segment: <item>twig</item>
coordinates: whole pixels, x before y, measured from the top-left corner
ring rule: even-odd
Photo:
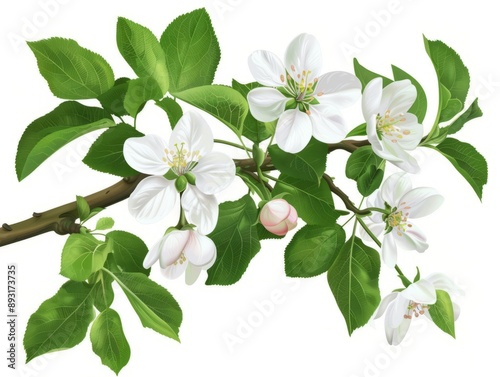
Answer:
[[[345,207],[352,212],[358,215],[367,215],[371,214],[369,210],[361,210],[356,207],[349,198],[341,189],[336,186],[331,178],[331,177],[324,173],[323,178],[327,183],[332,193],[333,193],[339,197],[344,203]]]

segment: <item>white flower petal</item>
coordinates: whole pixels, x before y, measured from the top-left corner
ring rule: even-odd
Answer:
[[[372,145],[372,148],[375,154],[382,158],[393,163],[396,162],[404,162],[404,160],[408,155],[398,144],[393,142],[384,135],[383,134],[380,140],[377,135],[375,130],[371,130],[376,126],[373,126],[371,120],[367,124],[367,131],[368,139]]]
[[[385,114],[385,111],[389,110],[392,116],[406,113],[415,101],[417,95],[415,86],[408,80],[399,80],[391,83],[384,88],[382,92],[382,100],[380,104],[380,108]]]
[[[200,267],[207,264],[213,259],[216,252],[216,247],[213,241],[208,237],[200,234],[196,231],[190,231],[190,235],[184,253],[189,262],[194,265]]]
[[[387,266],[392,268],[396,265],[397,261],[397,249],[395,241],[395,236],[394,234],[395,230],[394,230],[384,236],[382,243],[382,248],[381,252],[383,261]]]
[[[400,344],[406,335],[408,331],[411,324],[411,319],[403,318],[403,319],[400,325],[396,328],[391,328],[387,326],[385,327],[387,340],[390,345],[396,346]],[[386,320],[387,322],[387,317]]]
[[[405,298],[414,302],[426,305],[431,305],[435,303],[437,299],[436,292],[434,285],[429,281],[425,279],[422,279],[418,281],[409,285],[406,289],[401,292],[401,296]]]
[[[402,196],[412,188],[412,184],[410,178],[403,172],[393,174],[386,179],[383,183],[380,190],[382,199],[386,202],[392,207],[397,206],[400,201]]]
[[[212,195],[221,191],[228,187],[232,182],[235,177],[235,165],[233,160],[225,154],[218,152],[213,152],[201,157],[197,165],[192,171],[196,178],[196,187],[202,192],[208,195]]]
[[[400,207],[410,207],[408,211],[409,211],[411,218],[417,218],[426,216],[432,213],[440,207],[444,200],[444,197],[438,193],[435,189],[426,187],[420,187],[411,190],[406,193],[401,199]]]
[[[160,264],[161,268],[166,268],[171,265],[175,263],[180,257],[182,253],[185,249],[189,239],[189,231],[181,230],[174,230],[166,235],[160,241],[158,245],[161,251],[160,256]]]
[[[296,82],[300,82],[303,77],[304,70],[306,74],[310,71],[308,78],[308,82],[312,82],[314,78],[318,78],[321,71],[322,63],[322,55],[319,41],[312,35],[303,33],[297,36],[289,45],[285,54],[285,65],[287,70]]]
[[[381,112],[380,106],[382,99],[382,90],[383,82],[381,78],[377,77],[369,82],[366,86],[363,92],[362,101],[362,109],[364,117],[367,122],[371,119],[374,119],[373,125],[376,125],[375,122],[376,115]]]
[[[178,122],[173,131],[169,141],[169,149],[176,151],[176,143],[179,149],[182,143],[185,144],[184,149],[191,152],[198,151],[202,156],[208,154],[213,149],[213,135],[209,125],[198,113],[191,111],[185,113]]]
[[[161,272],[166,278],[171,279],[175,279],[182,275],[186,269],[188,263],[189,262],[185,261],[182,263],[178,262],[170,265],[164,269],[161,269]]]
[[[284,86],[286,83],[286,78],[287,74],[284,66],[282,62],[274,53],[268,51],[260,50],[251,54],[248,59],[249,68],[256,81],[265,86],[269,86],[273,87]]]
[[[195,283],[199,276],[201,272],[202,268],[198,266],[196,266],[191,263],[187,263],[187,265],[185,273],[185,281],[187,285],[191,285]]]
[[[389,304],[397,297],[398,293],[399,292],[393,292],[388,295],[382,300],[376,313],[373,319],[377,319],[381,317],[385,312]]]
[[[203,270],[207,270],[211,268],[215,263],[217,256],[217,250],[215,250],[215,252],[213,256],[212,260],[209,261],[209,262],[202,266],[200,266]]]
[[[324,74],[319,77],[315,91],[315,96],[321,104],[328,104],[337,108],[341,108],[353,105],[358,100],[361,95],[361,83],[357,77],[347,72],[338,71],[336,72],[331,72]]]
[[[389,161],[396,166],[402,170],[409,173],[414,174],[418,173],[420,170],[420,168],[416,159],[406,152],[400,147],[398,146],[399,150],[400,150],[397,155],[400,159],[401,160],[394,159]]]
[[[248,93],[247,98],[252,116],[258,120],[264,122],[270,122],[276,120],[285,111],[286,103],[290,100],[280,92],[273,88],[255,88]]]
[[[159,136],[150,134],[142,137],[135,137],[127,139],[124,144],[123,153],[125,159],[128,165],[134,169],[142,173],[152,175],[164,175],[169,169],[168,163],[163,159],[166,157],[165,150],[167,147],[166,141]]]
[[[419,124],[416,116],[409,113],[404,114],[405,121],[398,123],[397,126],[400,130],[402,137],[397,139],[397,143],[405,150],[414,150],[420,143],[423,136],[423,125]]]
[[[310,141],[312,134],[312,125],[309,116],[298,109],[288,110],[283,113],[279,119],[276,130],[276,141],[279,147],[283,150],[290,153],[296,153],[301,151]]]
[[[460,314],[460,306],[457,304],[453,302],[452,302],[454,314],[454,321],[455,321],[459,318]]]
[[[337,143],[344,139],[347,133],[347,128],[343,119],[332,106],[320,104],[318,105],[310,106],[310,120],[312,124],[312,135],[318,140],[325,143]]]
[[[398,143],[393,141],[394,139],[389,138],[383,134],[381,141],[383,151],[387,156],[385,159],[391,162],[404,162],[407,158],[411,157]]]
[[[451,294],[464,294],[463,290],[458,287],[449,277],[441,273],[435,273],[426,277],[425,279],[431,282],[434,286],[436,290],[443,290]]]
[[[165,217],[172,209],[176,201],[177,193],[173,181],[169,181],[163,177],[159,176],[152,176],[142,180],[131,195],[128,201],[128,207],[130,212],[139,222],[147,224],[155,222]]]
[[[197,226],[197,230],[202,234],[209,234],[215,228],[218,218],[219,209],[216,197],[213,195],[206,195],[194,186],[188,185],[181,198],[181,205],[185,212],[185,215],[188,222]]]
[[[405,319],[404,316],[408,313],[409,299],[405,298],[399,291],[399,293],[391,305],[388,307],[386,317],[386,325],[388,325],[392,328],[396,328],[400,326],[401,322]]]
[[[389,151],[388,149],[387,151],[386,140],[383,136],[380,140],[377,133],[376,121],[376,117],[374,114],[372,117],[368,118],[366,127],[368,140],[370,143],[373,151],[376,155],[385,160],[391,161],[400,161],[400,159],[394,155],[394,153],[390,149],[393,146],[389,145]]]
[[[155,244],[153,248],[149,250],[143,262],[143,267],[147,269],[151,268],[153,264],[157,262],[160,256],[161,249],[160,245],[163,239],[163,238],[156,244]]]
[[[407,228],[405,232],[401,232],[394,236],[398,247],[405,250],[415,250],[419,252],[423,252],[428,249],[429,245],[427,244],[425,234],[414,224],[410,224],[413,226]]]

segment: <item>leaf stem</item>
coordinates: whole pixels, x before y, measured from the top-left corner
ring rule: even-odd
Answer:
[[[241,144],[241,145],[245,151],[248,157],[251,158],[252,158],[252,157],[249,150],[243,141],[243,140],[241,136],[242,135],[238,135],[238,138]]]
[[[395,265],[394,269],[398,272],[398,276],[401,280],[404,286],[407,287],[413,283],[407,278],[399,267],[398,265]]]
[[[220,139],[214,139],[215,144],[216,143],[223,144],[246,151],[245,147],[244,147],[241,145],[228,141]]]
[[[389,215],[391,213],[390,210],[383,209],[376,207],[368,207],[364,209],[363,210],[363,211],[378,212]]]
[[[363,220],[358,216],[357,215],[357,220],[360,224],[362,227],[377,245],[380,247],[382,246],[381,242],[374,234],[369,228]]]

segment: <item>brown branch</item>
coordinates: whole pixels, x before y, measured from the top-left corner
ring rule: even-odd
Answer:
[[[33,213],[32,217],[15,224],[3,224],[0,230],[0,247],[53,231],[61,235],[76,233],[80,232],[80,225],[74,222],[78,219],[76,202],[72,202],[41,213]],[[141,174],[136,176],[124,179],[113,185],[105,189],[85,197],[91,208],[102,207],[106,207],[127,199],[137,186],[147,175]],[[345,140],[339,143],[331,144],[327,147],[329,152],[340,149],[345,150],[351,153],[361,146],[369,145],[367,140],[356,141],[352,140]],[[252,173],[257,171],[257,166],[253,159],[250,158],[246,159],[235,159],[235,166],[248,173]],[[348,198],[341,190],[336,187],[330,179],[331,185],[329,183],[331,190],[343,200],[347,208],[358,214],[365,214],[354,206]],[[260,168],[263,171],[270,171],[275,169],[270,156],[267,156]]]
[[[325,174],[324,173],[323,178],[327,183],[332,193],[333,193],[339,197],[344,203],[345,207],[352,212],[358,215],[369,215],[371,211],[367,210],[362,210],[358,209],[344,192],[339,188],[335,185],[332,179],[329,175]]]
[[[329,153],[335,150],[344,150],[351,153],[355,151],[357,149],[363,146],[370,145],[370,143],[366,140],[344,140],[340,142],[328,145],[328,151]]]
[[[74,222],[78,218],[77,211],[76,202],[72,202],[41,213],[33,213],[32,217],[21,222],[12,225],[4,224],[0,230],[0,247],[39,235],[48,232],[53,231],[61,235],[72,233],[78,233],[80,229],[80,225]],[[129,197],[139,182],[147,176],[145,175],[139,175],[125,179],[105,189],[85,197],[91,208],[102,207],[106,207],[119,202]]]

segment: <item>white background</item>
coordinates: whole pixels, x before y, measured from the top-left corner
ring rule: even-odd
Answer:
[[[182,280],[165,281],[155,267],[151,277],[170,290],[185,312],[179,344],[143,327],[119,289],[113,307],[120,312],[133,355],[120,376],[216,374],[220,376],[286,375],[295,376],[365,376],[476,375],[497,369],[499,328],[495,324],[499,307],[497,295],[499,251],[497,238],[498,198],[498,110],[500,86],[499,21],[492,1],[363,1],[350,2],[324,1],[215,0],[174,2],[134,1],[27,1],[1,3],[0,18],[2,89],[0,155],[0,222],[16,222],[30,216],[33,211],[42,211],[73,200],[75,194],[86,195],[115,182],[116,178],[97,173],[74,161],[84,155],[92,137],[75,142],[59,152],[23,182],[17,182],[14,167],[16,145],[25,127],[34,119],[52,110],[61,101],[53,97],[38,71],[32,53],[20,40],[36,40],[53,36],[73,38],[86,47],[102,54],[111,64],[117,77],[133,74],[114,46],[116,17],[124,16],[149,27],[159,37],[169,22],[178,15],[203,6],[209,10],[223,52],[215,83],[228,84],[233,77],[244,83],[252,80],[245,59],[255,49],[268,49],[282,56],[289,41],[302,31],[315,34],[321,42],[324,56],[324,70],[352,70],[353,54],[368,68],[389,76],[392,63],[411,73],[424,85],[429,99],[429,113],[423,125],[429,130],[436,110],[436,80],[422,43],[422,35],[444,41],[458,51],[470,70],[472,83],[468,104],[477,96],[485,115],[469,124],[457,137],[476,146],[489,162],[490,178],[481,203],[468,185],[441,156],[417,150],[423,173],[414,177],[415,185],[435,186],[447,199],[439,211],[418,223],[425,230],[431,247],[422,256],[414,252],[400,253],[401,267],[411,276],[418,264],[424,276],[435,271],[449,274],[467,293],[459,301],[463,312],[456,325],[456,341],[423,319],[414,322],[403,347],[386,347],[382,320],[372,322],[349,337],[324,275],[306,280],[288,280],[283,273],[283,250],[291,235],[285,241],[267,241],[239,283],[230,287],[206,287],[201,280],[195,285],[187,288]],[[66,237],[48,234],[0,249],[0,286],[6,288],[7,264],[18,263],[18,336],[22,338],[29,315],[65,281],[59,273],[60,253]],[[28,376],[114,376],[93,353],[88,338],[73,349],[41,357],[24,366],[23,346],[18,347],[18,371],[12,372],[6,368],[7,325],[0,325],[0,374]],[[138,226],[131,218],[123,202],[106,211],[117,220],[116,228],[136,232],[151,246],[174,218],[153,226]],[[158,108],[149,105],[139,117],[140,130],[169,135],[168,121]],[[343,182],[344,151],[330,156],[328,172]],[[394,272],[382,267],[381,286],[383,295],[400,286]],[[353,127],[361,122],[359,103],[348,114]],[[224,199],[236,199],[243,192],[238,184],[224,194]],[[218,122],[211,120],[216,136],[231,137]],[[0,292],[0,316],[7,312],[5,293]],[[351,181],[344,183],[353,199],[359,201]],[[50,9],[42,3],[53,3]]]

